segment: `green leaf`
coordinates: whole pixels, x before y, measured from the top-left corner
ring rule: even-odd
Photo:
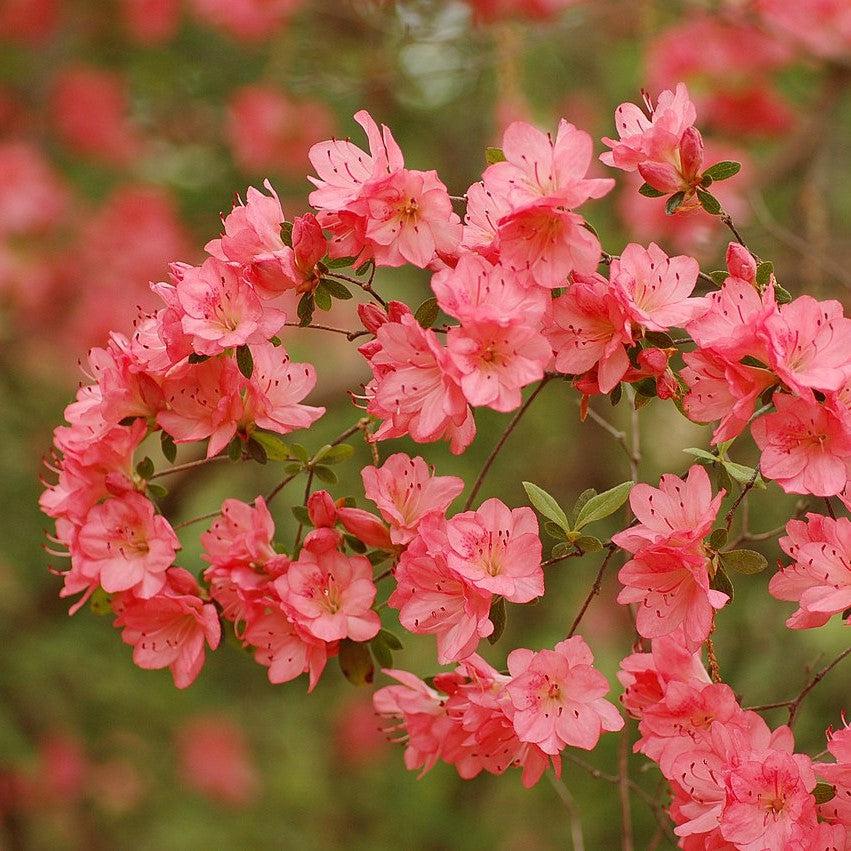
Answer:
[[[325,289],[335,298],[343,300],[348,300],[352,298],[352,294],[346,285],[334,279],[328,278],[323,278],[321,281],[321,286]]]
[[[712,588],[728,595],[731,603],[734,597],[734,590],[733,585],[723,567],[719,564],[711,583]]]
[[[774,267],[772,261],[763,261],[757,266],[756,275],[756,283],[762,290],[769,282],[771,277],[774,273]]]
[[[569,555],[574,552],[574,548],[573,543],[563,541],[554,545],[551,551],[551,558],[562,558]]]
[[[726,270],[716,270],[709,273],[709,275],[715,283],[719,285],[719,286],[723,285],[730,273]]]
[[[720,557],[725,569],[748,575],[758,573],[765,569],[768,565],[766,558],[760,553],[752,550],[744,549],[740,549],[720,553]]]
[[[338,477],[330,467],[320,465],[312,468],[315,476],[322,481],[328,484],[336,484],[338,481]]]
[[[666,348],[670,348],[674,346],[673,340],[669,334],[662,332],[650,331],[646,331],[644,335],[644,340],[652,346],[665,349]]]
[[[626,501],[635,482],[627,481],[589,499],[578,513],[573,529],[578,530],[589,524],[609,516],[619,509]]]
[[[651,198],[656,198],[664,196],[665,193],[653,187],[649,183],[644,183],[638,190],[640,195]]]
[[[400,639],[393,633],[385,629],[381,629],[378,635],[392,650],[403,650],[403,645]]]
[[[572,528],[579,513],[586,503],[593,497],[597,495],[597,490],[593,488],[589,488],[581,492],[570,511],[569,520]]]
[[[147,456],[146,456],[136,464],[136,474],[142,479],[146,480],[151,478],[155,471],[153,461]]]
[[[436,297],[431,297],[422,302],[417,309],[415,313],[415,318],[422,328],[431,328],[437,318],[439,311],[438,303]]]
[[[723,466],[733,480],[743,485],[748,485],[754,477],[754,468],[731,461],[727,459],[720,459]],[[754,481],[754,487],[758,489],[765,489],[766,486],[761,476],[757,475]]]
[[[290,508],[293,515],[299,523],[312,526],[307,507],[303,505],[295,505]]]
[[[302,445],[298,443],[292,443],[290,446],[293,456],[300,461],[307,462],[310,458],[308,450]]]
[[[787,304],[792,301],[793,297],[789,291],[780,285],[775,284],[774,288],[775,300],[779,305]]]
[[[820,781],[815,786],[812,793],[817,804],[823,804],[832,800],[836,794],[836,790],[834,786],[825,782]]]
[[[721,161],[713,165],[704,171],[703,175],[707,175],[714,181],[723,181],[737,174],[741,168],[741,163],[734,161]]]
[[[156,482],[147,482],[146,488],[150,496],[155,499],[159,499],[167,495],[168,489]]]
[[[100,587],[96,587],[89,600],[89,608],[95,614],[100,616],[107,615],[112,613],[111,596]]]
[[[582,535],[574,542],[574,546],[586,554],[590,553],[597,552],[603,549],[603,543],[599,538],[592,536]]]
[[[297,313],[301,326],[309,325],[312,319],[314,307],[314,301],[312,293],[305,293],[298,302],[297,309]]]
[[[622,383],[618,383],[609,394],[609,398],[611,406],[617,406],[622,398],[623,387]]]
[[[304,468],[303,464],[298,462],[294,463],[285,464],[284,471],[287,475],[294,475],[302,471]]]
[[[368,553],[366,556],[373,567],[377,566],[388,560],[392,554],[385,550],[375,550]]]
[[[253,357],[250,349],[248,345],[242,345],[237,348],[236,355],[237,364],[240,371],[247,379],[250,379],[253,372]]]
[[[242,459],[242,442],[239,437],[234,437],[228,445],[227,452],[229,458],[233,463]]]
[[[703,449],[693,447],[681,450],[685,453],[704,460],[714,463],[720,459],[715,455]]]
[[[329,311],[332,306],[332,298],[331,294],[325,285],[323,280],[316,288],[313,293],[314,302],[316,307],[324,311]]]
[[[556,523],[547,520],[543,525],[545,532],[551,537],[562,542],[565,537],[565,532],[563,528]]]
[[[324,464],[329,465],[341,463],[352,457],[355,451],[353,446],[349,444],[343,443],[333,446],[329,446],[327,451],[320,450],[321,456],[318,452],[315,460],[321,460]]]
[[[196,353],[197,352],[192,352],[188,357],[188,363],[193,364],[198,364],[204,362],[209,359],[210,356]]]
[[[379,667],[383,669],[387,669],[392,668],[393,662],[392,652],[385,642],[381,638],[380,632],[370,643],[370,648],[375,659]]]
[[[175,462],[177,454],[177,448],[174,440],[171,435],[164,431],[162,431],[160,437],[161,450],[167,461],[172,464]]]
[[[685,198],[685,194],[682,190],[673,194],[667,199],[665,210],[667,215],[673,215],[681,206]]]
[[[366,554],[367,549],[366,545],[359,539],[353,535],[349,534],[344,534],[344,540],[352,551],[360,555]]]
[[[726,529],[722,527],[713,530],[709,536],[708,541],[710,548],[717,551],[726,544],[728,537],[728,533]]]
[[[292,247],[293,222],[288,221],[284,221],[281,226],[281,238],[285,245]]]
[[[566,515],[553,497],[541,488],[533,483],[523,481],[523,486],[531,503],[537,510],[541,514],[558,525],[566,531],[571,528]]]
[[[697,188],[696,193],[701,205],[705,211],[711,215],[719,215],[721,211],[721,204],[712,194],[702,189]]]
[[[351,267],[357,258],[352,256],[339,258],[324,260],[324,265],[329,269],[334,269]]]
[[[363,643],[357,643],[349,639],[343,639],[340,643],[338,660],[342,672],[348,681],[357,686],[361,686],[372,683],[374,676],[374,667],[368,646]]]
[[[246,450],[249,457],[258,463],[262,464],[266,464],[268,459],[265,449],[257,440],[252,437],[246,442]]]
[[[253,439],[260,443],[266,452],[267,458],[273,461],[285,461],[290,459],[293,455],[291,447],[284,441],[280,435],[270,432],[257,430],[252,433]]]
[[[506,159],[504,152],[501,148],[489,146],[485,150],[485,160],[487,165],[492,165],[496,163],[505,161]]]
[[[492,603],[489,614],[489,618],[493,624],[494,628],[492,633],[488,637],[489,644],[495,644],[501,636],[504,630],[507,619],[507,615],[505,601],[503,597],[497,596]]]

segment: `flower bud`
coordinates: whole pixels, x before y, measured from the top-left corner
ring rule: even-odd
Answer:
[[[731,276],[748,282],[754,284],[756,279],[757,265],[753,257],[747,249],[739,243],[731,242],[728,246],[726,254],[726,262],[727,268]]]
[[[704,146],[700,132],[695,127],[688,127],[683,133],[679,146],[682,175],[688,184],[695,182],[701,168],[703,160]]]
[[[310,519],[315,528],[333,527],[337,520],[337,510],[331,495],[325,490],[312,493],[307,501],[307,508]]]
[[[656,162],[643,162],[638,167],[638,171],[645,182],[658,191],[666,194],[679,191],[682,187],[682,179],[678,171],[671,164]]]
[[[393,546],[387,528],[377,516],[365,510],[348,507],[342,507],[337,510],[338,517],[345,529],[368,546],[381,549],[392,549]]]

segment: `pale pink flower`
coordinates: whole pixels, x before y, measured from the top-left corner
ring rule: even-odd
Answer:
[[[745,429],[756,408],[756,403],[761,394],[777,380],[766,370],[729,361],[710,350],[697,350],[682,354],[686,365],[679,373],[690,389],[683,401],[683,407],[689,419],[700,423],[721,421],[713,433],[712,441],[713,445],[733,439]]]
[[[323,210],[340,210],[359,198],[367,183],[387,176],[402,169],[404,165],[403,155],[390,130],[383,124],[380,129],[367,111],[361,110],[354,117],[367,134],[370,153],[366,153],[348,140],[334,139],[316,144],[310,148],[309,156],[318,176],[308,178],[317,188],[308,196],[311,206]]]
[[[851,51],[851,12],[845,0],[798,0],[794,3],[788,3],[783,0],[758,0],[756,6],[764,21],[771,27],[794,42],[818,56],[840,60],[845,59]]]
[[[72,549],[72,558],[86,575],[97,578],[107,593],[131,590],[140,598],[149,598],[160,591],[166,582],[166,570],[171,567],[180,543],[169,522],[163,517],[155,513],[154,505],[139,493],[131,492],[117,498],[107,499],[90,510],[78,535],[76,548]]]
[[[466,210],[463,227],[462,245],[483,255],[489,260],[495,263],[499,260],[498,238],[500,221],[510,213],[512,209],[507,197],[499,192],[493,191],[482,182],[477,182],[470,186],[465,194],[466,202]]]
[[[652,548],[640,551],[621,568],[618,577],[624,587],[616,600],[622,604],[637,603],[636,626],[639,634],[646,638],[656,638],[670,634],[682,626],[685,646],[695,651],[709,635],[715,610],[722,608],[729,600],[728,594],[710,588],[708,561],[704,555],[685,549],[657,545]]]
[[[837,301],[819,301],[809,296],[802,296],[779,308],[779,313],[767,317],[762,335],[768,348],[770,367],[791,390],[799,395],[807,395],[807,389],[837,391],[851,376],[851,363],[848,356],[851,351],[851,319],[844,318],[842,305]]]
[[[266,39],[278,32],[288,19],[302,4],[303,0],[192,0],[191,7],[196,17],[234,37],[246,41],[256,41]]]
[[[214,520],[209,530],[201,535],[200,541],[203,548],[202,558],[213,566],[225,566],[242,563],[259,567],[277,556],[272,543],[275,530],[274,522],[263,498],[258,496],[253,506],[236,499],[228,499],[223,502],[220,515]]]
[[[844,726],[836,731],[828,731],[828,750],[835,759],[835,763],[815,763],[814,768],[819,778],[833,785],[835,789],[835,797],[819,806],[819,813],[821,817],[834,824],[847,826],[851,825],[851,727]],[[841,844],[837,847],[842,851],[843,847]]]
[[[185,269],[182,278],[177,285],[177,297],[184,313],[181,319],[182,330],[191,338],[194,351],[203,355],[215,355],[227,349],[266,341],[276,333],[284,323],[286,316],[276,309],[263,305],[253,287],[241,278],[238,269],[211,256],[201,266]]]
[[[400,266],[408,263],[424,269],[440,254],[449,255],[456,250],[461,239],[461,226],[459,217],[455,214],[446,188],[434,171],[424,172],[401,169],[363,188],[363,197],[367,222],[365,234],[371,244],[371,252],[377,264],[383,266]]]
[[[697,260],[683,255],[670,257],[654,242],[646,249],[636,244],[628,244],[619,257],[612,260],[610,272],[610,280],[618,297],[622,299],[625,307],[633,321],[651,331],[665,331],[674,326],[683,328],[703,306],[702,300],[690,297],[696,283],[699,270]]]
[[[123,628],[122,640],[133,647],[133,662],[145,669],[170,668],[176,688],[185,688],[193,682],[203,666],[205,655],[204,647],[205,643],[213,650],[217,648],[222,633],[215,606],[203,602],[197,582],[188,572],[180,568],[171,568],[167,575],[167,583],[158,594],[148,599],[139,599],[126,592],[113,598],[113,607],[117,615],[115,626]]]
[[[290,681],[305,673],[309,674],[308,691],[312,691],[321,676],[329,656],[335,654],[337,649],[336,642],[328,643],[318,639],[292,621],[277,607],[272,607],[264,614],[251,620],[243,636],[244,642],[255,649],[255,661],[269,668],[268,677],[270,683],[277,684]]]
[[[778,571],[769,582],[769,592],[778,599],[797,601],[800,608],[786,621],[789,628],[809,628],[823,625],[832,616],[851,608],[851,521],[844,517],[837,519],[808,514],[805,530],[801,530],[802,522],[792,520],[787,526],[788,536],[781,539],[781,547],[794,558],[794,562]]]
[[[311,532],[307,537],[298,560],[290,565],[286,573],[277,579],[274,584],[288,617],[314,637],[327,642],[348,638],[358,641],[366,641],[374,637],[380,629],[380,619],[372,607],[377,592],[372,577],[372,564],[362,556],[346,556],[337,549],[334,537],[319,536]]]
[[[626,348],[633,344],[632,333],[628,316],[621,301],[612,294],[610,285],[602,276],[596,274],[589,276],[574,275],[574,281],[565,294],[553,301],[552,320],[547,329],[547,336],[555,353],[555,368],[562,373],[580,375],[596,367],[600,393],[608,393],[620,382],[630,366]]]
[[[397,453],[388,457],[380,467],[368,466],[361,471],[365,496],[377,505],[383,518],[390,524],[390,536],[393,544],[407,544],[413,539],[422,520],[429,516],[443,516],[449,505],[464,489],[464,481],[456,476],[437,476],[420,456],[413,458],[403,453]]]
[[[507,325],[498,321],[483,321],[475,320],[458,327],[451,328],[447,336],[447,347],[451,363],[459,376],[459,383],[466,399],[473,406],[486,406],[505,412],[518,408],[522,402],[521,389],[527,385],[541,379],[552,356],[552,349],[536,324],[527,324],[522,321]]]
[[[397,585],[388,602],[391,607],[398,609],[400,622],[405,629],[416,634],[434,634],[437,639],[438,662],[443,664],[465,658],[474,652],[480,640],[493,632],[493,623],[488,619],[493,595],[475,586],[448,567],[446,554],[449,547],[445,520],[432,514],[421,521],[418,535],[402,554],[394,572]]]
[[[755,441],[761,452],[760,469],[764,476],[775,481],[788,493],[800,493],[827,496],[839,494],[846,486],[851,470],[851,436],[841,420],[829,410],[811,398],[798,398],[776,392],[773,398],[776,411],[764,415],[753,422],[751,429]]]
[[[693,464],[685,480],[671,474],[665,474],[661,477],[659,489],[643,483],[635,484],[630,493],[630,506],[639,523],[613,536],[612,541],[629,552],[636,553],[651,547],[665,546],[674,549],[692,549],[708,534],[726,492],[722,490],[713,498],[708,474],[701,465]]]
[[[764,752],[753,752],[731,771],[726,780],[727,800],[721,816],[720,827],[723,838],[743,851],[762,851],[769,848],[803,850],[811,847],[809,843],[816,826],[816,810],[815,801],[811,793],[816,783],[809,757],[799,754],[792,755],[775,750]]]
[[[47,231],[60,223],[67,209],[69,201],[69,192],[61,177],[38,147],[22,141],[14,140],[0,143],[0,232],[3,236],[33,234]]]
[[[531,508],[523,507],[512,510],[496,498],[485,501],[476,511],[469,511],[453,516],[445,526],[448,540],[447,563],[450,568],[480,589],[499,595],[512,602],[525,603],[544,594],[544,575],[541,566],[541,542],[539,537],[537,517]]]
[[[538,745],[545,754],[557,754],[567,746],[591,750],[596,746],[603,731],[618,731],[624,726],[624,720],[616,708],[603,697],[610,690],[606,678],[593,667],[593,655],[582,637],[574,636],[554,646],[554,650],[533,651],[521,648],[511,652],[508,657],[508,666],[511,677],[506,689],[514,708],[513,725],[520,739]]]

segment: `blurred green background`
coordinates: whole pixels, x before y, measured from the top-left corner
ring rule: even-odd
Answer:
[[[436,168],[452,194],[461,195],[483,168],[483,150],[515,116],[552,128],[561,115],[599,137],[612,132],[611,112],[670,68],[680,70],[700,99],[720,90],[740,93],[758,82],[781,102],[761,132],[744,135],[717,109],[706,125],[708,146],[747,163],[728,202],[760,256],[774,260],[779,281],[790,291],[847,300],[851,254],[848,143],[851,105],[843,63],[821,61],[786,46],[755,70],[711,58],[678,64],[676,32],[708,18],[723,25],[722,4],[678,2],[552,3],[552,15],[525,15],[539,3],[514,3],[521,14],[482,14],[512,3],[341,0],[265,3],[286,12],[251,39],[203,10],[220,4],[195,0],[154,40],[133,24],[134,7],[149,22],[159,3],[0,0],[0,178],[0,333],[0,848],[280,848],[541,849],[570,847],[563,805],[546,780],[527,792],[515,772],[463,782],[444,764],[420,780],[403,768],[400,747],[387,744],[371,711],[371,689],[354,689],[333,662],[310,697],[303,680],[277,687],[234,639],[223,643],[190,690],[176,691],[168,673],[137,670],[109,621],[85,609],[71,619],[41,545],[48,522],[37,510],[41,459],[77,383],[76,360],[111,327],[128,328],[150,279],[165,277],[168,259],[195,260],[237,192],[270,177],[289,216],[306,210],[306,146],[333,133],[358,137],[350,115],[362,107],[392,128],[412,168]],[[629,477],[623,449],[593,421],[579,422],[576,391],[553,381],[510,440],[480,494],[524,504],[521,479],[535,481],[568,505],[588,486],[603,489]],[[791,608],[767,596],[769,572],[736,579],[736,601],[719,614],[716,642],[722,673],[747,705],[789,698],[849,639],[837,620],[819,630],[792,633],[783,626]],[[633,211],[634,185],[622,180],[613,196],[584,210],[612,254],[629,241],[656,239],[669,251],[693,251],[708,270],[722,267],[726,235],[700,212],[687,224]],[[483,654],[501,668],[509,648],[551,646],[562,638],[592,582],[599,560],[592,555],[553,567],[542,602],[510,609],[506,634]],[[316,448],[358,417],[344,392],[366,378],[352,347],[301,331],[284,341],[294,358],[316,362],[320,380],[312,401],[330,410],[303,442]],[[186,478],[170,477],[169,508],[179,520],[212,510],[228,495],[250,500],[281,477],[271,465],[211,465]],[[641,480],[688,469],[686,447],[707,445],[711,431],[685,422],[672,405],[655,400],[641,410]],[[619,848],[620,816],[616,788],[566,760],[564,779],[579,806],[588,849]],[[617,694],[616,670],[632,639],[612,570],[580,629]],[[848,705],[848,671],[836,670],[806,700],[795,730],[800,748],[814,754],[824,749],[824,731]],[[454,460],[441,445],[393,444],[471,482],[508,418],[480,409],[478,437],[468,454]],[[30,227],[14,225],[32,178],[8,152],[23,144],[48,169],[63,210]],[[124,92],[118,122],[84,100],[61,98],[62,75],[81,66],[112,74]],[[175,212],[165,235],[143,225],[134,202],[92,231],[91,226],[120,192],[143,185]],[[750,528],[759,532],[780,525],[795,509],[795,500],[772,487],[751,497]],[[375,281],[382,294],[418,304],[427,294],[427,276],[384,269]],[[435,672],[433,639],[410,637],[395,663],[425,676]],[[671,847],[644,801],[633,801],[637,848]],[[238,90],[248,85],[276,93],[290,106],[263,104],[251,118],[233,106]],[[370,455],[362,444],[332,492],[362,497],[358,472]],[[608,736],[587,760],[605,772],[616,772],[618,737]],[[595,399],[591,406],[619,429],[629,428],[628,404]],[[631,775],[655,796],[660,778],[653,766],[633,755]],[[181,566],[199,570],[197,526],[185,535]],[[282,539],[292,536],[295,524],[284,498],[273,511]],[[732,455],[744,464],[756,461],[749,438],[741,438]],[[256,150],[246,152],[233,143],[233,123]],[[759,545],[773,566],[781,553],[771,541]],[[355,328],[353,315],[343,313],[335,324]],[[783,710],[765,714],[772,725],[786,719]]]

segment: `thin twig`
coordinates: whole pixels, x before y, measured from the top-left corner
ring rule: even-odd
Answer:
[[[156,472],[148,478],[149,481],[157,478],[175,473],[177,473],[214,462],[229,460],[228,455],[217,455],[212,457],[199,459],[173,466],[167,469]]]
[[[310,496],[314,477],[314,469],[312,465],[309,469],[303,499],[303,504],[306,508]],[[293,549],[294,558],[296,553],[298,553],[301,542],[301,538],[304,526],[303,522],[300,520],[298,524]]]
[[[585,599],[568,632],[566,637],[569,638],[573,636],[594,597],[600,592],[603,576],[607,566],[617,548],[616,546],[610,543],[608,546],[608,551],[598,570],[593,586]]]
[[[218,510],[181,522],[172,526],[173,530],[178,530],[200,522],[220,516],[220,511]]]
[[[387,307],[387,302],[383,299],[379,293],[374,290],[372,285],[374,277],[375,266],[373,266],[370,279],[365,282],[344,274],[330,272],[326,274],[329,277],[344,281],[358,287],[369,295],[383,307]]]
[[[629,460],[630,468],[636,467],[640,462],[640,458],[635,455],[627,440],[627,434],[615,426],[596,412],[596,411],[589,407],[588,412],[589,418],[603,429],[618,442]]]
[[[631,809],[629,767],[630,738],[630,724],[626,722],[621,733],[619,752],[619,794],[622,818],[622,851],[634,851],[634,844]]]
[[[368,330],[351,331],[346,329],[320,324],[312,324],[304,325],[300,323],[291,322],[287,322],[283,324],[288,327],[311,329],[319,330],[336,333],[343,335],[350,341],[354,340],[372,333]]]
[[[564,805],[567,812],[570,826],[572,843],[575,851],[584,851],[585,846],[579,811],[572,795],[562,780],[554,775],[552,772],[547,772],[547,777]]]
[[[518,410],[509,423],[486,460],[476,479],[462,510],[467,511],[472,504],[488,472],[508,438],[532,403],[550,379],[550,376],[544,376],[524,403]]]
[[[759,465],[757,465],[754,470],[753,474],[747,484],[743,487],[742,491],[732,505],[725,518],[725,527],[728,532],[731,528],[735,513],[739,506],[755,485],[759,475]]]

